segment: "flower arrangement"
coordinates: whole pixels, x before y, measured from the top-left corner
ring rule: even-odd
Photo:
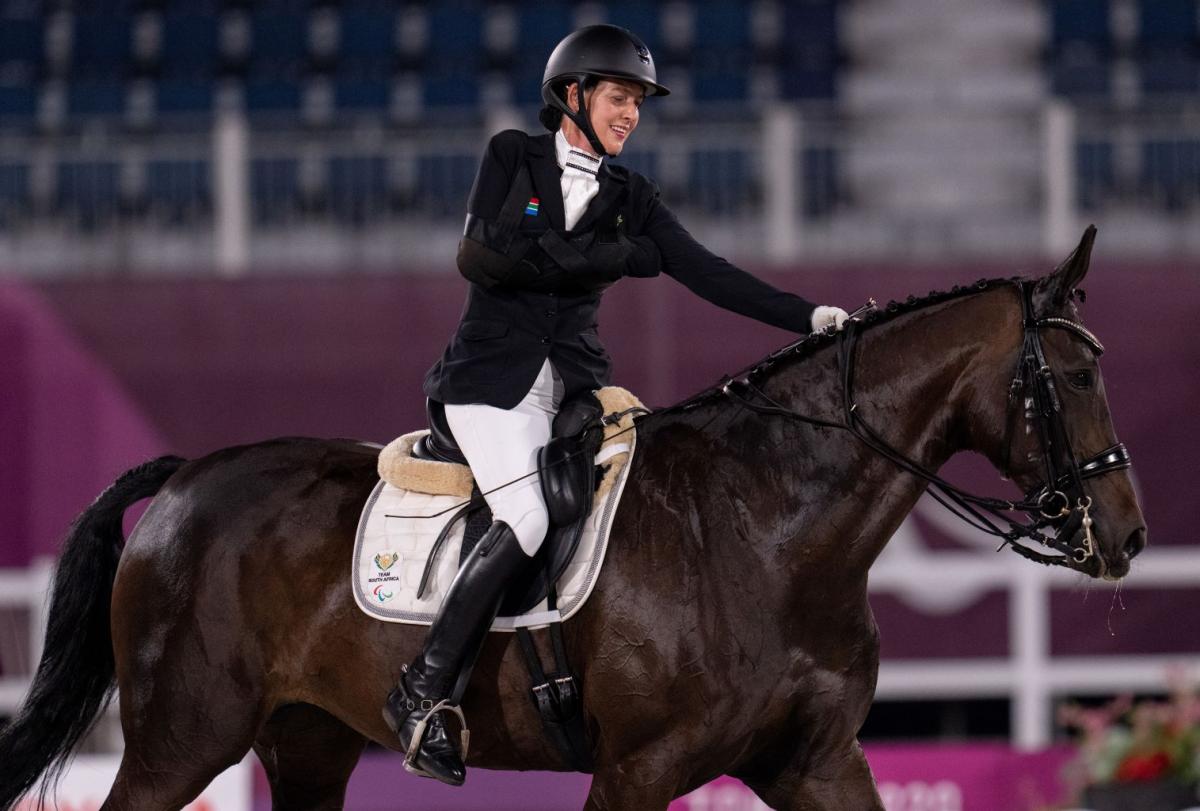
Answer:
[[[1088,708],[1072,704],[1059,708],[1059,722],[1080,734],[1079,757],[1069,768],[1069,776],[1077,788],[1101,785],[1171,781],[1184,785],[1200,783],[1200,693],[1188,685],[1182,673],[1173,673],[1169,680],[1172,691],[1166,700],[1134,700],[1128,696],[1121,697],[1102,707]]]

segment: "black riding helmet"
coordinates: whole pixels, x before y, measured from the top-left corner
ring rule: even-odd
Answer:
[[[571,119],[581,129],[598,155],[607,155],[590,122],[582,91],[599,77],[632,81],[644,85],[647,95],[668,95],[670,90],[658,83],[653,57],[643,41],[629,30],[613,25],[601,24],[584,27],[568,35],[557,45],[547,61],[542,86],[542,98],[548,106],[540,118],[548,129],[555,130],[560,118],[552,112],[557,110]],[[567,103],[565,90],[573,81],[579,84],[579,111],[572,111]]]

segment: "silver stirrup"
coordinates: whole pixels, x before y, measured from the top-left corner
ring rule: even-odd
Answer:
[[[420,776],[434,777],[416,765],[416,758],[420,750],[429,720],[438,712],[445,710],[451,712],[457,716],[462,725],[461,738],[462,759],[465,763],[468,755],[470,734],[461,708],[457,705],[450,704],[448,699],[444,699],[433,706],[421,721],[415,727],[412,739],[406,752],[403,765],[406,771]]]

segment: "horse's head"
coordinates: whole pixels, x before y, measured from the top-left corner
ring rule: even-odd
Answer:
[[[1128,472],[1129,456],[1116,438],[1098,363],[1103,346],[1083,325],[1075,303],[1084,299],[1079,286],[1087,272],[1096,229],[1089,226],[1076,250],[1050,275],[1020,285],[1020,331],[1015,358],[1007,341],[1006,360],[1008,395],[990,422],[999,427],[987,455],[1028,494],[1025,502],[1040,505],[1036,513],[1062,556],[1054,561],[1097,577],[1117,579],[1128,573],[1131,561],[1146,545],[1146,527]]]

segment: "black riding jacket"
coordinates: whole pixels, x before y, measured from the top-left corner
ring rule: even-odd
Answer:
[[[513,129],[494,135],[488,146],[469,197],[467,222],[457,259],[460,272],[471,282],[460,324],[442,357],[427,374],[423,389],[428,397],[447,404],[481,403],[511,409],[525,396],[547,357],[563,379],[566,396],[610,384],[611,361],[597,334],[597,315],[603,289],[625,276],[648,277],[664,272],[719,307],[798,333],[809,332],[813,303],[775,288],[708,251],[691,236],[661,200],[657,186],[642,175],[604,161],[598,174],[599,190],[572,230],[566,231],[559,170],[552,133],[535,137]]]

